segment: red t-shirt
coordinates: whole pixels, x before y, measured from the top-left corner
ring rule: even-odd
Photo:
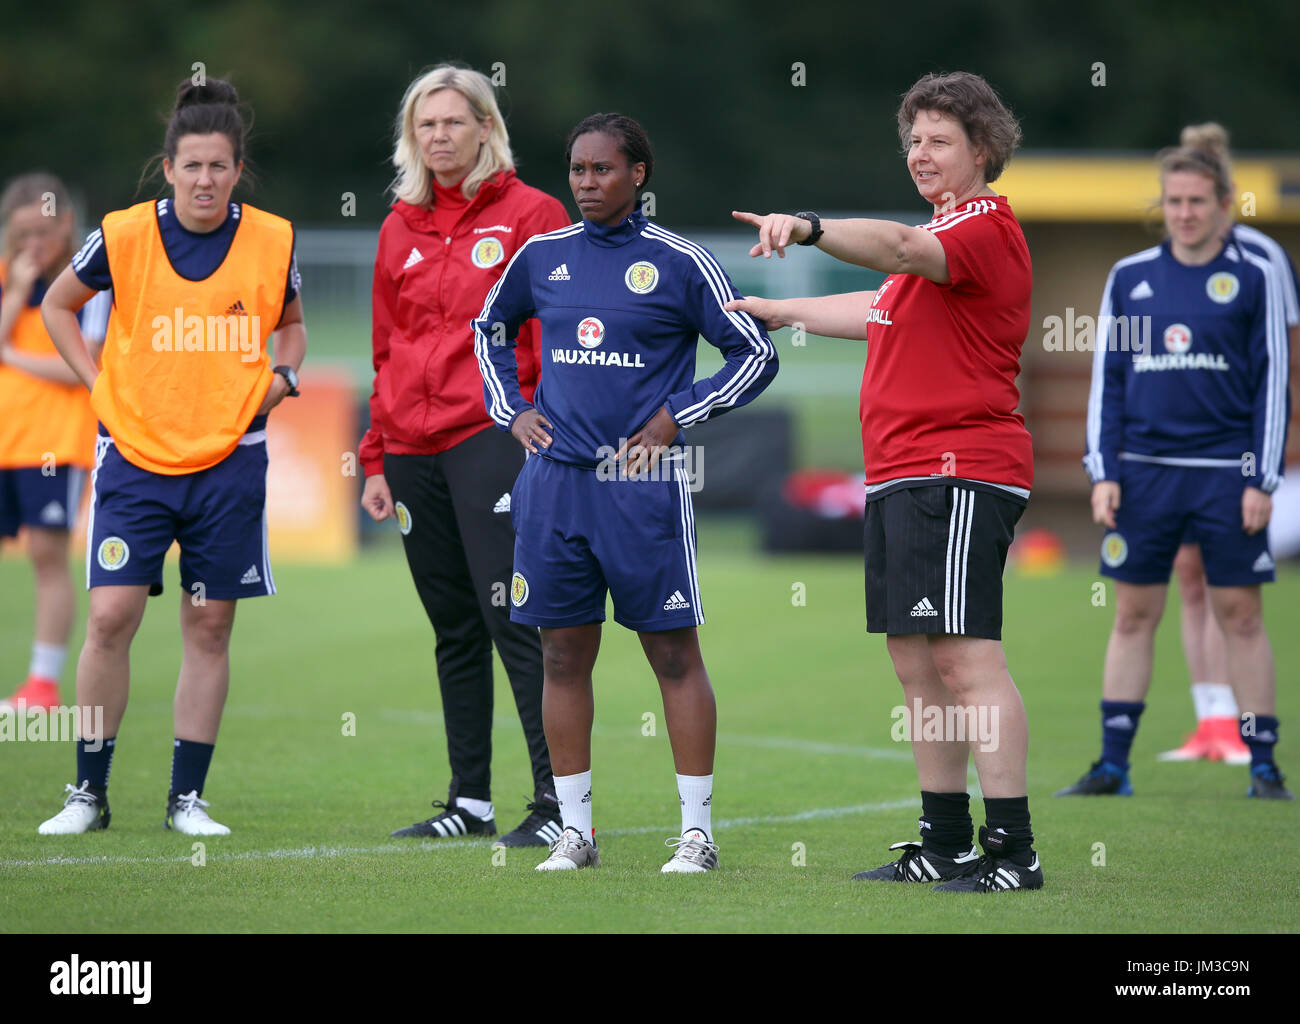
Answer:
[[[1004,196],[978,198],[924,225],[944,246],[951,283],[941,286],[914,274],[890,274],[877,291],[867,320],[868,345],[860,405],[866,479],[872,497],[898,486],[936,483],[947,477],[1029,491],[1033,477],[1032,442],[1017,408],[1019,357],[1029,326],[1032,269],[1024,235]]]

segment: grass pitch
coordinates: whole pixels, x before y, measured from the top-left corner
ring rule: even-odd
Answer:
[[[384,545],[345,569],[279,567],[280,595],[240,607],[232,652],[232,691],[205,796],[234,835],[206,840],[199,858],[193,839],[162,830],[170,759],[171,699],[179,656],[175,568],[169,566],[166,595],[153,601],[133,648],[132,694],[111,779],[112,826],[105,832],[69,837],[38,837],[35,825],[56,811],[74,768],[70,743],[0,743],[0,930],[12,932],[339,931],[1092,932],[1292,931],[1296,928],[1293,853],[1300,835],[1300,806],[1246,800],[1247,770],[1212,764],[1159,764],[1154,754],[1178,744],[1193,722],[1173,599],[1158,638],[1156,677],[1134,754],[1134,798],[1054,800],[1050,793],[1077,778],[1097,754],[1101,659],[1113,612],[1091,604],[1095,569],[1079,565],[1054,578],[1007,576],[1006,650],[1031,719],[1030,797],[1046,889],[992,899],[937,895],[920,886],[854,884],[848,875],[890,860],[889,843],[914,838],[919,802],[909,748],[891,740],[891,709],[902,701],[881,639],[863,632],[861,562],[855,558],[764,558],[755,553],[743,528],[707,523],[701,526],[700,565],[706,616],[701,640],[720,706],[714,821],[722,867],[711,876],[661,876],[679,817],[670,751],[656,686],[633,634],[608,624],[596,673],[597,709],[593,750],[595,820],[604,866],[597,871],[538,875],[543,849],[494,852],[489,842],[388,840],[390,830],[427,816],[430,798],[444,798],[448,774],[429,630],[398,548]],[[1293,683],[1300,650],[1293,612],[1300,602],[1300,573],[1289,567],[1266,593],[1266,610],[1279,668],[1282,768],[1300,765],[1292,735],[1300,705]],[[493,791],[500,828],[514,828],[531,789],[523,741],[503,673],[498,669]],[[6,688],[24,673],[30,634],[30,573],[24,562],[0,562],[0,668]]]

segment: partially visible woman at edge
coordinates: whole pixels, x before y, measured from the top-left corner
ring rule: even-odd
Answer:
[[[77,605],[68,563],[70,532],[77,517],[87,472],[94,464],[95,417],[81,382],[58,354],[40,316],[40,304],[52,279],[67,265],[74,250],[74,210],[65,184],[53,175],[39,171],[14,178],[0,195],[0,230],[3,234],[3,257],[0,261],[0,466],[0,536],[12,536],[24,528],[35,581],[33,645],[26,680],[0,710],[53,709],[61,704],[60,684]],[[78,319],[92,355],[97,358],[111,302],[111,293],[101,292],[79,312]]]

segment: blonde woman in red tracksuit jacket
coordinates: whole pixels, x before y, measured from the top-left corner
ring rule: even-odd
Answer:
[[[452,777],[448,800],[434,802],[435,816],[392,834],[430,838],[497,834],[490,782],[494,642],[508,674],[529,749],[535,794],[523,823],[498,841],[510,846],[546,846],[562,831],[541,715],[542,673],[538,630],[509,621],[509,599],[514,543],[509,496],[525,454],[511,436],[496,429],[485,411],[471,323],[514,253],[533,236],[570,223],[561,202],[517,179],[503,119],[486,75],[442,64],[412,81],[401,103],[393,161],[399,173],[392,189],[397,199],[380,232],[373,287],[373,359],[376,375],[370,405],[371,423],[358,452],[366,477],[362,506],[377,521],[395,514],[415,585],[436,635],[436,659]],[[539,376],[539,330],[534,320],[522,330],[516,356],[525,395],[530,398]]]

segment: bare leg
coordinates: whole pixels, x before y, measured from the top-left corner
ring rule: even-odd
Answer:
[[[229,686],[229,646],[237,602],[233,600],[208,600],[202,605],[195,605],[188,594],[181,594],[180,621],[183,645],[183,655],[174,702],[175,738],[215,745]]]
[[[591,767],[591,732],[594,719],[594,698],[592,684],[592,673],[600,645],[601,623],[572,627],[540,629],[544,675],[542,714],[554,776],[568,776],[588,771]]]
[[[1241,712],[1272,716],[1276,714],[1275,691],[1276,687],[1274,658],[1263,621],[1261,587],[1256,585],[1235,587],[1209,587],[1214,616],[1222,626],[1225,641],[1228,681],[1234,690]]]
[[[1222,682],[1220,678],[1210,676],[1206,647],[1206,619],[1213,619],[1209,606],[1205,575],[1198,544],[1182,544],[1173,563],[1181,604],[1181,640],[1192,684],[1200,682]]]
[[[68,563],[69,531],[35,528],[29,527],[27,541],[35,575],[35,623],[34,638],[37,643],[66,646],[70,635],[75,609],[75,600]]]
[[[660,685],[666,721],[677,773],[686,776],[707,776],[713,774],[716,734],[716,703],[699,645],[697,629],[693,626],[668,631],[639,633],[639,639]]]
[[[970,751],[974,761],[984,796],[992,798],[1021,797],[1027,795],[1026,774],[1028,727],[1022,699],[1009,673],[1000,641],[951,635],[929,636],[929,643],[936,669],[951,697],[948,702],[968,710],[964,719]],[[985,736],[970,736],[972,725],[978,732],[983,725]]]
[[[130,645],[142,619],[148,595],[148,586],[99,586],[90,591],[86,640],[79,659],[76,685],[77,705],[88,708],[103,707],[103,733],[94,735],[93,725],[85,730],[83,738],[93,740],[116,737],[124,714],[129,692],[129,655]]]
[[[1166,584],[1137,585],[1116,581],[1116,615],[1105,658],[1103,697],[1107,701],[1143,702],[1149,690],[1152,675],[1154,634],[1163,612],[1167,591]]]
[[[915,701],[920,700],[922,709],[936,706],[941,708],[954,703],[953,695],[944,684],[935,663],[926,635],[888,635],[887,647],[903,690],[908,721],[914,721]],[[946,793],[964,793],[967,788],[968,743],[949,739],[927,740],[912,736],[912,750],[922,791]]]

